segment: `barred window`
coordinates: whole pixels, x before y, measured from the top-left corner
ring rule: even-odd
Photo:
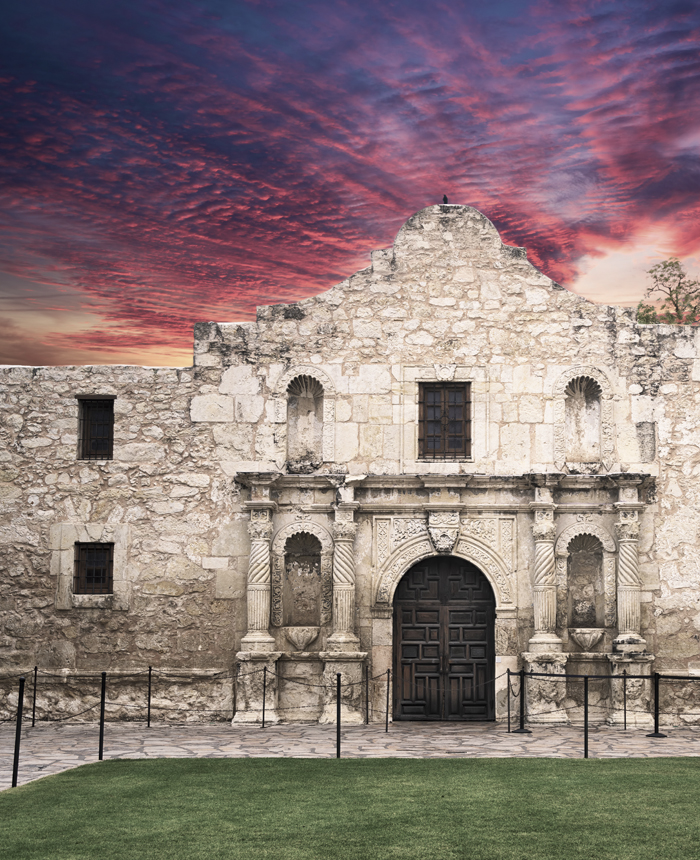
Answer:
[[[113,594],[113,557],[114,543],[75,543],[75,559],[73,593],[78,594]]]
[[[94,460],[112,459],[113,455],[114,398],[105,399],[89,398],[79,398],[79,459]]]
[[[470,382],[460,383],[419,383],[419,459],[465,459],[471,457],[471,413]]]

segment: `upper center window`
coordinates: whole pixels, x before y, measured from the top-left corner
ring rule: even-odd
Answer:
[[[434,383],[419,383],[419,459],[466,459],[471,457],[471,408],[470,383],[466,382]]]

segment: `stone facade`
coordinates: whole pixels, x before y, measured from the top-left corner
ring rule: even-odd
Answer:
[[[174,678],[174,718],[260,719],[262,669],[269,670],[267,720],[335,720],[335,678],[342,673],[344,720],[364,718],[364,672],[377,679],[393,667],[392,599],[399,581],[417,561],[445,553],[471,562],[486,576],[495,596],[496,674],[518,669],[647,675],[651,671],[700,675],[700,334],[692,327],[637,325],[630,309],[596,305],[562,288],[529,264],[524,249],[504,245],[490,221],[468,206],[444,205],[419,211],[402,227],[391,249],[372,252],[372,265],[321,295],[293,304],[258,308],[257,322],[196,324],[193,368],[89,367],[2,367],[0,478],[2,574],[0,657],[3,674],[39,667],[60,677],[64,696],[47,692],[38,709],[78,708],[101,671],[123,676],[112,713],[126,717],[135,694],[125,677],[150,665]],[[421,384],[459,381],[471,384],[471,453],[459,459],[427,460],[420,457],[418,427]],[[91,461],[77,459],[79,397],[114,396],[114,458]],[[85,541],[114,546],[114,582],[112,594],[73,594],[74,545]],[[527,704],[533,719],[561,721],[581,716],[577,685],[540,681],[531,688]],[[665,692],[665,707],[687,723],[700,719],[700,684],[679,684]],[[620,693],[596,681],[593,717],[617,721]],[[385,686],[370,683],[370,719],[384,719]],[[648,681],[630,685],[643,725],[648,709]],[[495,680],[497,717],[504,715],[505,677]]]

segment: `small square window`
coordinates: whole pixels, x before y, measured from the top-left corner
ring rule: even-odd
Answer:
[[[79,459],[92,460],[105,460],[112,459],[113,455],[114,399],[79,399]]]
[[[114,543],[75,543],[75,557],[73,594],[113,594],[113,557]]]
[[[471,411],[470,382],[459,383],[419,383],[419,459],[459,460],[471,458]]]

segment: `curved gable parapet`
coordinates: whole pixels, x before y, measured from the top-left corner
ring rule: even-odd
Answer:
[[[616,545],[614,539],[607,530],[600,525],[593,523],[577,523],[564,529],[558,537],[555,544],[555,553],[558,555],[566,555],[570,542],[576,537],[580,535],[589,535],[598,539],[601,543],[604,551],[611,553],[616,551]]]
[[[451,554],[470,562],[480,569],[486,577],[494,592],[497,609],[513,605],[513,591],[508,572],[508,568],[502,557],[487,545],[470,536],[461,536]],[[401,579],[412,566],[426,558],[438,555],[427,534],[418,536],[407,541],[394,551],[378,571],[377,583],[375,597],[376,604],[390,606],[393,601],[394,594]]]

